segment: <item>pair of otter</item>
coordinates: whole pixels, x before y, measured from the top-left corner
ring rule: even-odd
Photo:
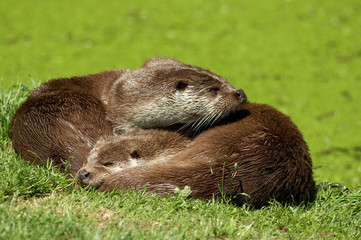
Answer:
[[[232,87],[227,80],[207,70],[167,58],[154,58],[149,60],[140,68],[134,71],[126,70],[115,70],[87,76],[68,79],[59,79],[47,82],[35,89],[17,111],[11,125],[13,148],[27,160],[38,163],[43,159],[52,158],[55,164],[61,165],[70,157],[69,171],[85,184],[99,186],[101,191],[111,190],[116,187],[126,189],[131,187],[144,188],[159,195],[172,194],[176,188],[190,187],[194,198],[207,199],[214,197],[230,196],[236,204],[250,203],[258,207],[266,204],[273,197],[280,202],[299,201],[304,200],[313,184],[312,173],[312,165],[307,146],[300,132],[287,116],[268,106],[249,103],[245,104],[246,96],[242,90]],[[175,124],[188,125],[193,131],[213,126],[193,139],[175,132],[170,131]],[[152,130],[148,128],[166,128],[162,130]]]
[[[137,128],[146,128],[166,127],[176,124],[196,123],[203,124],[210,123],[218,118],[231,112],[245,101],[245,95],[243,91],[230,86],[227,80],[207,70],[184,64],[176,60],[168,58],[154,58],[149,60],[140,68],[136,70],[113,70],[91,75],[66,79],[58,79],[47,82],[32,91],[26,100],[16,112],[11,124],[11,134],[14,149],[27,160],[38,163],[48,158],[52,159],[56,165],[61,165],[65,171],[65,162],[71,157],[68,169],[74,176],[84,162],[89,152],[98,140],[112,136],[114,132],[118,134]]]

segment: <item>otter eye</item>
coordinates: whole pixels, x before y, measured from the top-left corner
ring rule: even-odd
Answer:
[[[137,159],[141,158],[141,157],[138,151],[137,150],[133,150],[135,151],[131,152],[130,156],[135,159]]]
[[[188,83],[184,81],[178,81],[176,87],[177,90],[184,90],[188,85]]]
[[[114,165],[116,163],[113,161],[109,162],[108,162],[104,164],[103,165],[107,167]]]
[[[209,88],[208,91],[211,92],[217,93],[220,89],[219,87],[211,87],[213,88]]]

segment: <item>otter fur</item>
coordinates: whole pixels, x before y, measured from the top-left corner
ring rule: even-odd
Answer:
[[[120,134],[138,128],[162,128],[175,124],[194,124],[195,128],[211,125],[220,118],[229,114],[247,100],[243,90],[232,87],[227,80],[207,70],[180,62],[171,58],[157,57],[149,60],[140,68],[136,70],[112,70],[86,76],[51,80],[34,89],[25,101],[16,112],[10,127],[10,132],[14,149],[28,161],[38,164],[49,158],[64,171],[66,162],[70,159],[68,169],[71,174],[75,175],[98,140],[107,138],[115,133]]]
[[[173,193],[175,189],[189,186],[192,191],[190,197],[201,199],[221,198],[226,197],[232,200],[237,205],[248,203],[256,207],[261,207],[267,205],[271,198],[283,203],[293,202],[298,203],[307,199],[309,193],[314,186],[311,158],[306,144],[301,133],[289,117],[270,106],[261,104],[247,103],[240,107],[238,111],[230,116],[217,126],[205,131],[197,137],[180,152],[166,161],[148,165],[123,168],[106,176],[100,188],[101,192],[115,189],[128,189],[132,188],[145,189],[149,192],[155,192],[160,196]]]
[[[148,129],[150,130],[135,129],[126,133],[106,139],[99,140],[91,151],[83,167],[77,173],[76,178],[79,179],[82,184],[95,186],[97,187],[101,185],[106,177],[112,173],[128,167],[147,165],[166,161],[174,155],[178,153],[186,147],[191,141],[190,139],[178,133],[164,130]]]

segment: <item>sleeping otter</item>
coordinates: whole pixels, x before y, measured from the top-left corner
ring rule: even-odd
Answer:
[[[136,129],[123,134],[105,139],[99,140],[91,151],[83,167],[78,172],[76,176],[84,185],[100,186],[106,176],[112,173],[128,167],[137,166],[148,165],[161,162],[166,161],[186,147],[191,141],[190,139],[175,132],[151,129],[148,130]]]
[[[192,192],[190,196],[194,198],[205,199],[228,197],[236,204],[240,205],[247,202],[257,207],[265,206],[272,197],[281,202],[294,202],[298,203],[306,199],[310,190],[314,185],[312,169],[312,163],[307,146],[301,133],[288,117],[270,106],[260,104],[248,103],[240,107],[238,111],[222,121],[222,124],[202,133],[177,154],[165,161],[143,166],[126,167],[103,177],[100,191],[107,191],[116,188],[126,189],[135,187],[141,189],[145,188],[149,192],[155,192],[160,196],[173,193],[176,188],[181,189],[188,185]],[[162,148],[155,148],[156,151],[162,151]],[[139,155],[143,154],[139,149]]]
[[[49,158],[53,159],[54,165],[61,165],[61,171],[65,171],[65,162],[70,159],[68,171],[74,175],[83,164],[89,152],[98,140],[113,135],[114,132],[119,134],[137,128],[148,128],[167,127],[173,124],[187,124],[194,123],[196,129],[200,126],[209,125],[220,118],[229,114],[247,100],[243,90],[232,87],[227,80],[207,70],[195,66],[187,65],[174,59],[158,57],[150,59],[140,68],[136,70],[111,70],[96,74],[66,79],[56,79],[45,83],[33,90],[24,103],[20,106],[12,120],[10,130],[14,149],[27,160],[38,164]]]

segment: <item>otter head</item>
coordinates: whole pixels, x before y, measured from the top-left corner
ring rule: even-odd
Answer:
[[[173,156],[185,147],[190,141],[188,138],[184,137],[177,133],[154,129],[150,130],[135,129],[121,135],[112,137],[108,139],[100,140],[95,144],[82,168],[77,172],[76,177],[81,184],[100,187],[106,176],[112,173],[120,171],[125,168],[142,165],[146,165],[166,160]]]
[[[145,129],[149,128],[166,127],[176,124],[188,124],[193,123],[198,127],[201,125],[210,125],[219,119],[228,115],[240,105],[246,102],[246,95],[242,89],[232,87],[226,79],[202,68],[185,64],[176,60],[168,58],[152,58],[145,63],[142,67],[134,71],[127,71],[115,82],[107,98],[108,102],[106,103],[107,113],[116,133],[122,133],[135,128],[141,128]]]
[[[125,145],[121,144],[121,141],[106,140],[102,140],[97,142],[97,143],[91,151],[88,158],[86,162],[81,169],[77,172],[76,177],[83,185],[91,185],[96,187],[100,186],[103,180],[108,174],[118,171],[123,168],[129,166],[136,165],[137,161],[140,157],[139,153],[135,150],[131,150]]]

